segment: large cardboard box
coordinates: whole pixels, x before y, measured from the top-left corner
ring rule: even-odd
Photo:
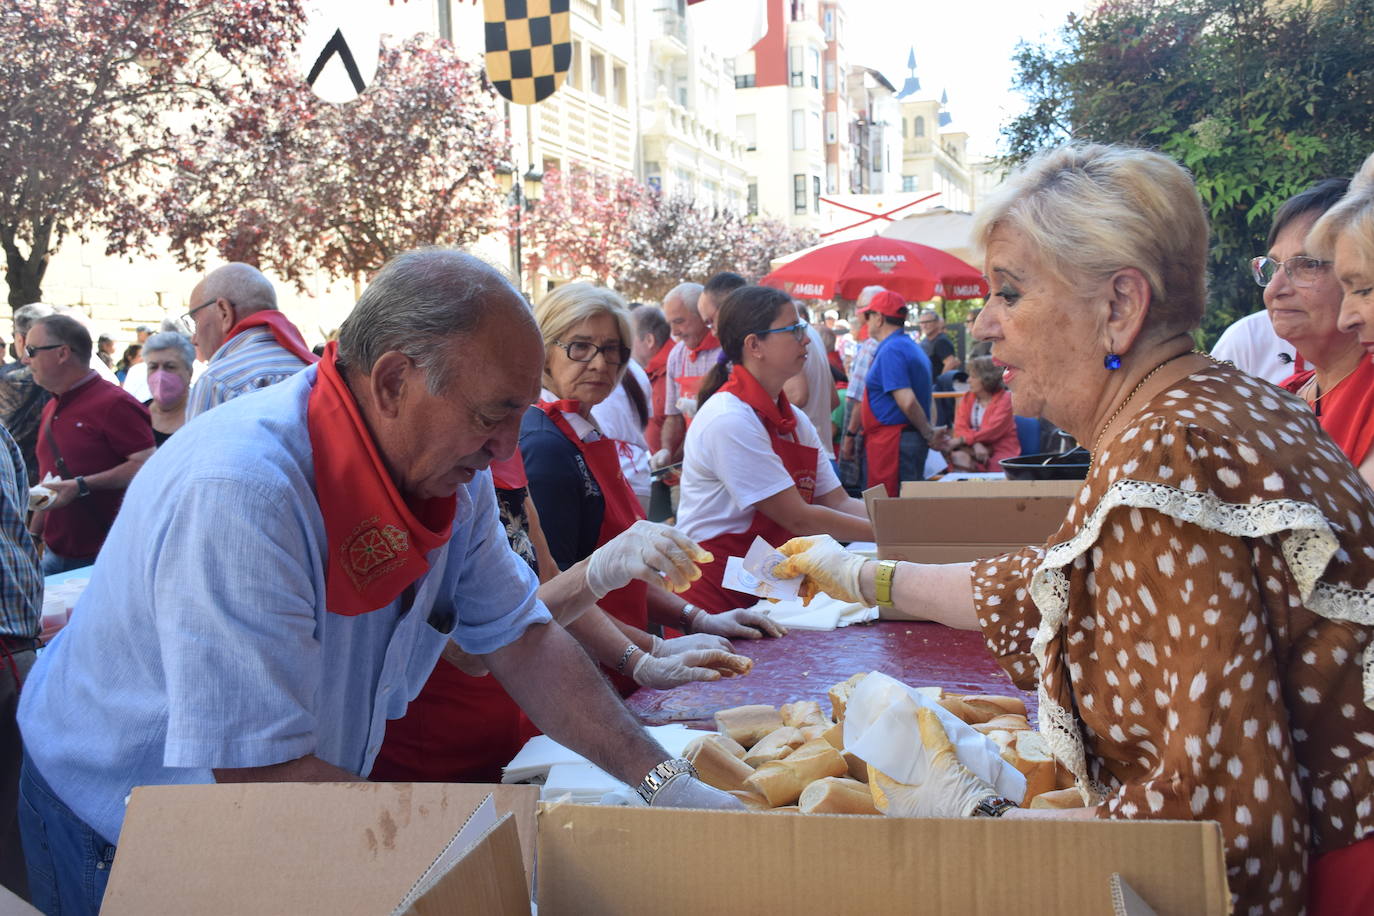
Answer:
[[[1010,552],[1030,544],[1041,544],[1063,524],[1070,502],[1081,490],[1082,481],[1031,481],[973,480],[952,482],[903,482],[900,498],[887,498],[879,487],[864,493],[881,558],[927,563],[965,562]]]
[[[803,816],[542,805],[539,817],[539,916],[733,913],[802,916],[813,914],[1054,914],[1058,916],[1105,916],[1114,912],[1112,879],[1116,874],[1159,916],[1220,916],[1230,911],[1220,827],[1214,822],[1006,821],[988,819],[920,820],[825,815]]]
[[[139,787],[132,795],[102,907],[104,916],[172,914],[251,914],[415,916],[444,913],[529,914],[538,789],[530,786],[356,783],[298,784],[255,784]],[[453,842],[489,794],[494,798],[498,821],[464,854]],[[406,905],[419,881],[443,855],[444,859],[427,891]]]

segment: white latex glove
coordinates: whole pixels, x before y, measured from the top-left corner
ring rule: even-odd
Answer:
[[[710,634],[728,638],[758,639],[765,636],[776,638],[786,636],[788,631],[785,627],[770,618],[766,612],[741,608],[718,614],[710,614],[702,611],[695,615],[691,624],[692,632]]]
[[[774,575],[780,578],[790,578],[800,575],[805,575],[799,595],[806,606],[818,592],[823,592],[838,600],[863,604],[860,575],[867,558],[847,550],[829,535],[792,538],[778,549],[788,558],[774,568]]]
[[[727,793],[712,787],[690,776],[684,774],[673,779],[656,794],[653,804],[654,807],[727,810],[747,810],[742,802]]]
[[[636,579],[680,592],[686,590],[701,574],[697,564],[713,562],[713,556],[674,528],[641,519],[591,554],[586,573],[587,584],[598,599]]]
[[[922,706],[917,712],[921,739],[920,753],[925,756],[927,765],[925,779],[919,786],[898,783],[875,771],[869,772],[876,788],[874,794],[876,806],[888,816],[946,818],[968,816],[982,799],[999,794],[995,788],[971,772],[958,760],[954,749],[936,713]]]
[[[651,470],[657,470],[670,464],[671,453],[666,449],[660,449],[651,456],[649,461]]]
[[[697,397],[679,397],[676,403],[677,408],[684,417],[688,419],[692,419],[697,411],[698,406]]]
[[[723,651],[699,649],[675,655],[660,657],[641,652],[632,670],[632,677],[637,684],[655,689],[666,690],[691,682],[717,680],[724,676],[733,676],[746,673],[753,666],[750,659]]]
[[[732,653],[733,647],[728,639],[719,636],[701,633],[665,640],[655,637],[651,654],[661,658],[696,650],[715,650]]]

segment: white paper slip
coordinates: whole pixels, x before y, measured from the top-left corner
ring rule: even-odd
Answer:
[[[787,580],[764,580],[748,572],[744,567],[744,559],[737,557],[728,557],[722,584],[726,588],[765,598],[791,599],[797,597],[802,577]]]

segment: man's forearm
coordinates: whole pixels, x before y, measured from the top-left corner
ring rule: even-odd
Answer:
[[[634,786],[655,766],[670,755],[646,734],[640,724],[620,700],[570,635],[556,623],[529,626],[519,640],[484,657],[491,672],[540,730],[559,743],[579,753],[625,783]]]
[[[85,476],[84,479],[88,487],[93,490],[121,490],[126,488],[138,471],[146,462],[146,457],[132,457],[121,464],[101,472]]]
[[[216,783],[281,782],[314,782],[365,781],[362,777],[328,763],[311,754],[285,763],[260,767],[217,769],[212,770]]]
[[[588,585],[586,575],[589,559],[584,559],[545,582],[538,588],[537,595],[560,624],[566,625],[574,621],[597,601],[597,597]]]
[[[680,460],[682,454],[681,449],[685,431],[685,422],[682,414],[668,414],[665,419],[661,434],[661,443],[664,449],[668,451],[672,461]]]

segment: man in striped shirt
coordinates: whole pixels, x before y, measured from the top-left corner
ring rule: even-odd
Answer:
[[[278,310],[274,287],[262,273],[247,263],[229,263],[205,276],[192,292],[192,307],[186,316],[194,325],[193,342],[200,358],[209,364],[192,389],[186,404],[186,420],[238,396],[279,383],[316,361],[297,328]]]

